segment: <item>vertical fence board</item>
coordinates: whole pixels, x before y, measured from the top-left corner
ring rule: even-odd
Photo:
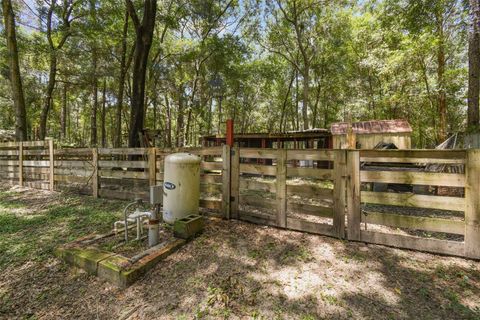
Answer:
[[[277,156],[276,181],[276,190],[277,210],[276,221],[278,226],[283,228],[287,228],[287,199],[286,188],[287,158],[287,150],[283,149],[279,149]]]
[[[99,193],[98,186],[99,188],[98,177],[98,148],[93,148],[92,151],[92,163],[93,167],[92,182],[92,193],[94,198],[98,198]]]
[[[54,189],[54,142],[51,138],[51,140],[48,140],[49,156],[49,188],[52,192]]]
[[[237,219],[239,218],[239,199],[240,193],[239,189],[240,181],[240,151],[238,147],[234,147],[232,150],[231,163],[231,194],[231,214],[232,218]]]
[[[360,204],[360,160],[359,151],[351,150],[347,150],[347,174],[348,178],[347,189],[347,201],[348,223],[348,233],[347,235],[349,240],[360,240],[361,207]]]
[[[223,189],[222,198],[222,212],[225,219],[230,219],[230,207],[231,187],[230,182],[231,184],[231,149],[229,145],[224,145],[222,155],[222,185]]]
[[[466,175],[465,198],[465,256],[472,258],[480,258],[480,150],[467,150]]]
[[[148,151],[148,164],[149,182],[149,186],[155,186],[156,184],[156,149],[154,148],[149,148]]]
[[[18,176],[19,182],[19,186],[23,186],[23,142],[19,142],[19,146],[18,165],[18,170],[19,178]]]
[[[333,193],[334,201],[334,210],[333,223],[335,232],[338,238],[345,238],[345,226],[346,190],[346,157],[347,159],[346,151],[342,150],[338,150],[335,152],[334,169],[334,195]]]

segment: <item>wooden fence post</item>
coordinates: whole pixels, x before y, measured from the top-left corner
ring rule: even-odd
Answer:
[[[23,186],[23,142],[20,141],[19,144],[18,164],[18,172],[19,186]]]
[[[223,215],[225,219],[230,219],[231,207],[230,208],[231,190],[231,147],[228,145],[224,145],[222,155],[223,162],[222,160],[223,165],[222,170],[222,185],[223,189],[222,200],[222,209]]]
[[[465,256],[471,258],[480,258],[480,149],[471,149],[467,151],[466,167],[465,202]]]
[[[54,143],[53,139],[49,139],[51,140],[48,140],[49,154],[49,188],[52,192],[54,189]]]
[[[240,172],[240,151],[238,147],[232,147],[231,150],[231,174],[230,172],[231,177],[230,181],[231,189],[231,195],[230,193],[231,199],[231,216],[236,219],[239,219],[239,194]]]
[[[92,194],[94,198],[98,198],[99,194],[98,185],[98,148],[93,148],[92,151],[92,162],[93,166],[92,183]]]
[[[338,238],[345,238],[345,219],[346,197],[346,177],[347,155],[345,150],[336,150],[334,158],[334,209],[333,224],[335,232]]]
[[[148,151],[148,164],[149,182],[149,186],[155,186],[156,184],[156,149],[154,148],[149,148]]]
[[[287,202],[286,185],[287,163],[287,150],[282,148],[277,150],[276,182],[276,193],[277,209],[276,222],[278,227],[285,228],[287,227]]]
[[[348,179],[347,186],[347,201],[348,223],[347,232],[348,240],[360,240],[361,209],[360,196],[360,158],[359,151],[353,150],[347,150],[347,175]]]

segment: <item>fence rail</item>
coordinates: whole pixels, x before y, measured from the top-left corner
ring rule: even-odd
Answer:
[[[186,149],[128,148],[111,149],[103,148],[57,149],[51,141],[8,143],[0,144],[0,181],[41,189],[58,190],[70,189],[98,197],[121,199],[148,198],[148,186],[163,183],[163,164],[166,156],[172,153],[186,151],[201,156],[201,195],[200,206],[225,217],[294,230],[331,236],[338,238],[480,259],[480,150],[374,150],[264,149],[229,147],[194,148]]]

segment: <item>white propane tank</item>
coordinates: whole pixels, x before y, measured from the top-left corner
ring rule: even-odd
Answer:
[[[201,158],[195,155],[187,153],[175,153],[167,156],[164,161],[163,210],[163,220],[172,225],[175,221],[192,214],[198,214],[199,208],[200,184],[200,168]]]

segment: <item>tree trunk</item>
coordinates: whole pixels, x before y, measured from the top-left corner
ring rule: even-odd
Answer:
[[[98,141],[97,136],[97,122],[98,100],[98,90],[97,67],[97,59],[96,50],[94,47],[92,61],[93,65],[93,78],[92,89],[93,101],[91,115],[91,122],[90,129],[91,127],[90,138],[90,145],[93,147],[97,146]]]
[[[106,146],[106,98],[106,79],[104,78],[103,88],[102,97],[102,104],[101,123],[101,144],[104,149]]]
[[[61,139],[66,139],[67,135],[67,116],[68,118],[67,111],[67,85],[65,82],[63,86],[62,99],[62,103],[61,122]]]
[[[184,105],[183,92],[183,88],[181,85],[178,89],[178,111],[177,115],[176,136],[176,147],[182,147],[184,142],[183,138],[184,136]]]
[[[56,82],[57,62],[57,58],[56,53],[54,49],[50,49],[50,59],[49,74],[49,78],[46,90],[46,94],[44,99],[44,103],[41,111],[40,120],[39,135],[39,139],[42,140],[46,138],[47,124],[48,114],[51,108],[53,93],[55,86]]]
[[[165,99],[166,111],[167,121],[166,126],[167,146],[171,148],[172,146],[172,118],[171,109],[168,97],[168,94],[165,94]]]
[[[128,25],[128,18],[129,20],[128,10],[126,10],[125,16],[125,20],[123,28],[122,44],[121,59],[120,72],[118,82],[117,107],[116,105],[116,119],[115,138],[115,142],[114,146],[118,148],[122,146],[122,112],[124,93],[124,85],[127,71],[126,64],[127,47]]]
[[[12,90],[12,95],[14,103],[16,123],[15,128],[15,136],[17,141],[22,141],[27,140],[27,132],[26,109],[19,63],[18,49],[17,45],[15,23],[15,18],[12,6],[11,0],[2,0],[2,8],[4,19],[4,23],[9,61],[9,73]]]
[[[303,126],[303,130],[306,130],[310,128],[309,123],[308,115],[309,101],[309,91],[310,85],[309,87],[310,77],[310,69],[308,65],[306,65],[303,74],[303,93],[302,110]]]
[[[444,78],[446,61],[445,50],[444,38],[443,25],[443,21],[441,18],[438,25],[439,39],[437,55],[438,64],[437,69],[438,93],[438,106],[439,120],[438,143],[442,142],[446,139],[447,129],[447,103],[445,85],[445,80]]]
[[[478,131],[480,123],[479,108],[480,78],[480,5],[478,0],[470,0],[470,14],[471,24],[469,34],[469,46],[468,50],[469,66],[468,98],[468,118],[467,123],[469,131]]]
[[[140,142],[138,133],[143,130],[144,122],[144,109],[145,83],[147,63],[152,41],[155,23],[156,9],[156,0],[145,0],[144,5],[144,15],[142,21],[140,22],[131,0],[126,0],[129,13],[134,23],[136,32],[133,77],[133,84],[131,102],[130,127],[129,138],[128,143],[129,147],[140,147]]]

